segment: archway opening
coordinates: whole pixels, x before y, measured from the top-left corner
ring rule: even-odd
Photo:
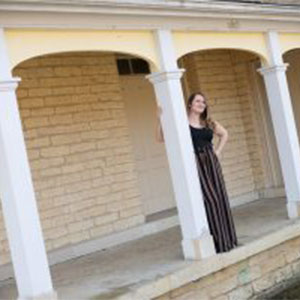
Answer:
[[[280,188],[279,197],[284,195],[282,176],[270,114],[264,84],[262,79],[257,70],[263,63],[260,57],[256,54],[248,51],[231,49],[213,49],[193,52],[183,56],[178,61],[178,65],[186,70],[182,80],[186,100],[189,94],[199,91],[203,92],[207,97],[210,111],[212,118],[220,122],[228,131],[230,137],[221,157],[222,167],[231,204],[233,206],[277,194],[269,191],[276,191]],[[216,135],[213,143],[217,142]]]
[[[50,54],[29,59],[18,64],[13,70],[13,75],[22,78],[17,91],[18,102],[42,226],[47,250],[52,251],[117,233],[144,224],[148,216],[175,206],[168,170],[168,166],[164,146],[155,141],[155,129],[156,107],[154,94],[151,84],[144,78],[150,71],[151,65],[139,57],[121,53],[109,52],[89,51],[87,52],[69,52]],[[3,240],[0,250],[4,263],[8,263],[10,259],[7,241]],[[4,227],[3,220],[0,227]]]

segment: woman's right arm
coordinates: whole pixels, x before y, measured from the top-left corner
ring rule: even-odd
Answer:
[[[161,143],[165,142],[164,141],[164,138],[162,129],[160,119],[160,117],[162,113],[162,108],[159,106],[157,106],[157,114],[156,131],[156,140]]]

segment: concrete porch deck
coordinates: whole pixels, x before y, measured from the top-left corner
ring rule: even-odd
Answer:
[[[148,299],[155,295],[161,289],[164,293],[167,289],[161,280],[166,276],[170,276],[174,288],[187,281],[195,275],[195,269],[204,276],[238,260],[273,246],[283,240],[300,234],[300,218],[292,220],[287,219],[286,207],[284,197],[275,199],[262,199],[233,208],[233,212],[239,241],[243,245],[229,252],[199,262],[189,261],[184,261],[181,249],[181,241],[180,230],[178,226],[143,238],[74,259],[52,266],[51,270],[54,286],[60,299],[112,299],[119,297],[123,299],[133,299],[136,294],[136,299]],[[17,299],[17,294],[14,279],[0,281],[0,299]],[[154,287],[156,284],[156,292]]]

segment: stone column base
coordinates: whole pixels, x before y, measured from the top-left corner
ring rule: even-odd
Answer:
[[[196,239],[186,239],[182,240],[182,245],[185,259],[199,260],[212,256],[216,254],[216,251],[214,246],[213,237],[207,232],[200,237]]]
[[[287,210],[289,219],[293,219],[299,217],[300,215],[300,201],[288,201],[286,205],[287,206]]]
[[[18,297],[18,300],[58,300],[58,296],[56,292],[54,291],[51,292],[37,296],[29,297]]]

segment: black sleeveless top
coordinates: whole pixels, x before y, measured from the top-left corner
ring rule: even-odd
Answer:
[[[189,125],[191,132],[192,140],[195,152],[198,148],[198,150],[203,151],[203,147],[208,145],[208,146],[212,147],[213,146],[212,142],[213,136],[213,131],[211,128],[207,127],[197,128],[190,125]]]

